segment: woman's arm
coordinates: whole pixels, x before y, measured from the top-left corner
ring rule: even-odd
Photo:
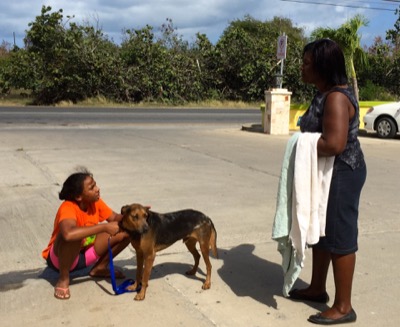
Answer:
[[[332,156],[337,155],[343,152],[346,146],[350,119],[354,116],[355,110],[347,96],[340,92],[332,92],[327,96],[324,108],[323,127],[323,131],[318,143],[317,148],[319,156]]]

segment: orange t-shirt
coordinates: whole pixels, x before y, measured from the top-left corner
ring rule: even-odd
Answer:
[[[98,223],[103,221],[107,219],[111,216],[113,211],[107,206],[103,200],[99,199],[90,206],[86,212],[82,211],[76,203],[71,201],[64,201],[59,208],[55,218],[53,231],[48,245],[42,252],[42,258],[47,259],[50,249],[54,242],[59,232],[59,224],[62,220],[67,219],[72,219],[76,220],[76,226],[80,227],[97,225]]]

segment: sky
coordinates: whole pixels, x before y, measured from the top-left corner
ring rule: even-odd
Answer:
[[[358,14],[363,15],[369,22],[368,26],[360,29],[361,45],[372,45],[375,38],[379,36],[385,39],[386,31],[393,28],[398,16],[394,14],[395,9],[400,7],[400,0],[372,0],[368,1],[348,0],[199,0],[195,1],[183,0],[65,0],[44,1],[32,0],[7,1],[3,0],[0,4],[0,44],[4,41],[22,47],[25,34],[29,28],[28,24],[35,21],[36,17],[40,15],[42,6],[50,6],[53,13],[62,8],[64,19],[68,16],[74,16],[72,21],[78,24],[87,24],[97,26],[116,44],[121,43],[124,29],[139,29],[149,25],[157,31],[168,18],[172,19],[176,32],[189,42],[193,42],[197,33],[206,34],[212,43],[216,43],[229,23],[238,19],[242,19],[247,15],[261,21],[267,21],[276,16],[290,19],[296,27],[303,28],[307,36],[317,27],[337,28],[347,20]]]

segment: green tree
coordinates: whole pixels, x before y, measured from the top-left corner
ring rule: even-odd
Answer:
[[[356,66],[360,91],[360,100],[389,100],[393,99],[393,95],[395,94],[393,86],[398,85],[398,82],[393,79],[395,68],[393,65],[394,60],[393,57],[393,45],[389,42],[384,42],[381,37],[376,37],[373,44],[365,50],[368,57],[368,66],[364,67],[360,67]]]
[[[394,28],[387,31],[386,32],[386,40],[390,41],[394,47],[394,51],[397,55],[400,51],[400,6],[396,9],[395,14],[396,16],[397,14],[397,19],[394,25]]]
[[[203,76],[207,72],[202,55],[207,53],[206,47],[207,42],[206,38],[199,37],[193,46],[181,38],[173,24],[171,19],[167,19],[165,24],[161,26],[158,38],[153,31],[153,27],[149,26],[138,30],[126,30],[120,51],[122,62],[126,68],[123,77],[129,99],[133,101],[156,101],[173,104],[183,103],[189,101],[202,101],[206,95],[209,80]]]
[[[68,21],[63,21],[62,9],[51,13],[51,7],[42,6],[41,15],[36,17],[35,21],[28,24],[30,28],[26,33],[25,42],[26,46],[24,50],[17,51],[10,61],[10,69],[14,75],[10,79],[13,87],[31,90],[37,104],[53,104],[64,100],[75,102],[91,97],[103,95],[109,98],[115,98],[116,90],[120,90],[119,72],[121,68],[117,59],[117,47],[104,36],[101,30],[88,25],[84,26],[69,22],[72,17],[67,17]]]
[[[34,92],[38,86],[38,81],[40,77],[38,74],[37,65],[38,61],[35,55],[30,53],[23,49],[16,49],[9,53],[8,57],[1,62],[0,69],[0,87],[2,93],[6,93],[13,89],[20,89],[29,90]]]
[[[360,44],[361,37],[358,33],[358,30],[363,26],[367,26],[369,22],[366,18],[361,15],[357,15],[350,19],[337,29],[323,28],[316,29],[312,34],[312,38],[316,39],[319,38],[330,38],[338,43],[343,50],[346,61],[348,73],[357,99],[359,99],[359,93],[356,70],[355,69],[355,62],[360,66],[365,66],[367,63],[367,57]]]
[[[201,83],[203,92],[202,97],[206,99],[215,99],[213,100],[221,99],[220,88],[217,86],[221,85],[221,80],[219,76],[215,73],[219,68],[217,57],[216,48],[210,41],[206,35],[204,34],[197,33],[195,43],[192,48],[191,51],[194,60],[195,60],[198,67],[200,81]]]
[[[120,54],[125,71],[122,76],[124,87],[126,91],[126,96],[128,101],[138,102],[143,100],[152,101],[157,100],[160,95],[162,84],[162,73],[165,59],[164,50],[160,45],[156,43],[153,27],[147,25],[145,28],[134,30],[125,30],[124,39],[121,45]]]
[[[165,24],[161,26],[162,37],[159,39],[159,43],[166,49],[166,64],[164,74],[165,85],[163,87],[163,94],[166,99],[174,99],[175,102],[182,103],[189,101],[196,101],[202,98],[203,92],[203,86],[201,82],[201,75],[194,51],[193,51],[191,46],[187,41],[183,40],[182,36],[177,33],[177,29],[175,28],[171,19],[167,19]]]
[[[287,57],[284,63],[283,86],[293,93],[292,98],[296,101],[308,101],[313,92],[311,87],[301,82],[300,73],[302,50],[307,40],[302,29],[294,26],[290,19],[276,17],[268,21],[261,21],[248,16],[231,22],[215,45],[211,43],[205,34],[197,34],[192,44],[184,40],[178,33],[171,19],[167,19],[156,34],[150,25],[137,30],[126,30],[122,44],[116,45],[106,37],[100,29],[89,24],[80,25],[72,22],[73,18],[68,16],[64,19],[61,9],[53,12],[50,7],[43,6],[40,15],[30,24],[25,36],[25,47],[9,49],[5,43],[0,48],[0,88],[4,93],[13,88],[30,90],[37,104],[53,104],[63,100],[75,102],[92,97],[103,96],[108,99],[123,102],[155,101],[174,104],[212,99],[224,100],[262,101],[265,90],[275,86],[275,76],[279,70],[279,63],[276,57],[277,38],[284,33],[288,36]],[[347,59],[347,66],[356,90],[358,89],[355,71],[361,71],[360,85],[367,87],[362,96],[369,96],[375,85],[388,90],[393,94],[399,94],[400,68],[399,59],[392,43],[378,43],[367,53],[371,63],[371,70],[361,65],[363,52],[359,45],[358,28],[367,22],[357,15],[337,30],[319,29],[314,32],[313,37],[326,36],[336,40],[343,48]]]
[[[243,20],[233,21],[224,31],[216,46],[216,50],[218,66],[215,72],[220,82],[221,94],[228,99],[248,101],[258,101],[264,98],[265,90],[275,86],[275,75],[277,74],[278,60],[276,56],[277,38],[284,32],[288,37],[288,45],[287,58],[285,62],[285,72],[284,85],[289,85],[286,81],[300,81],[300,70],[301,50],[305,43],[304,33],[302,29],[293,26],[292,22],[288,19],[276,17],[272,20],[263,22],[247,15]],[[290,90],[299,95],[304,86],[297,84],[295,90]]]
[[[6,73],[8,70],[10,58],[11,55],[10,52],[11,47],[9,43],[3,41],[1,45],[0,46],[0,89],[1,93],[7,93],[9,90],[9,86],[8,75],[6,78]]]

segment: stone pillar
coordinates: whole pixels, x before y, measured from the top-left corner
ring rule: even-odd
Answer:
[[[285,135],[289,134],[290,112],[290,101],[292,92],[290,92],[286,89],[274,89],[265,91],[265,98],[266,104],[265,111],[263,128],[265,133],[273,135]]]

